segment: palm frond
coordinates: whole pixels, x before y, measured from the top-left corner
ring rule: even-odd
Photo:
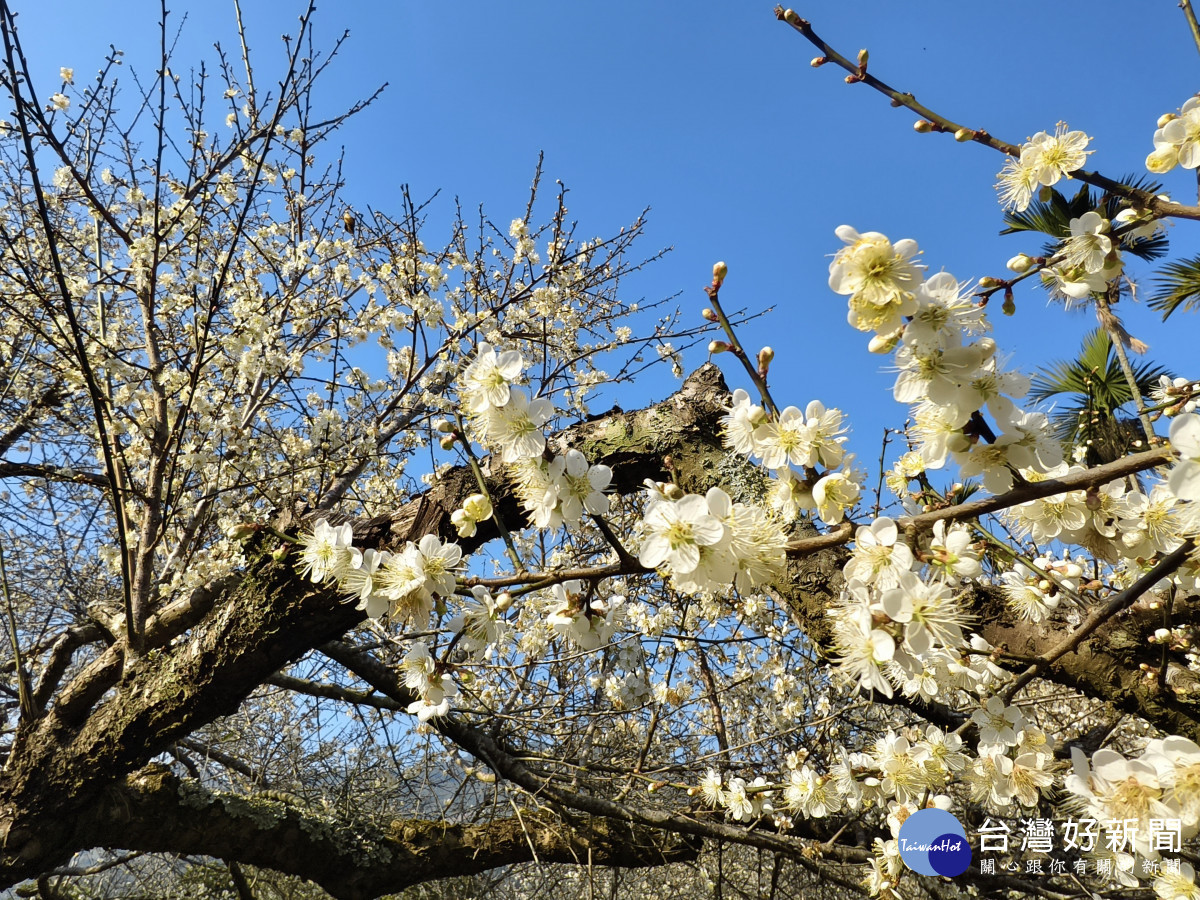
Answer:
[[[1040,232],[1060,240],[1070,236],[1070,221],[1095,208],[1096,202],[1087,185],[1083,185],[1070,201],[1056,189],[1051,189],[1049,200],[1035,200],[1023,211],[1009,211],[1005,213],[1004,220],[1007,226],[1000,234],[1008,234],[1027,231]]]
[[[1155,294],[1147,300],[1147,304],[1150,308],[1161,311],[1165,320],[1178,309],[1193,311],[1200,307],[1200,255],[1188,259],[1169,263],[1158,272],[1154,280]]]
[[[1077,418],[1080,410],[1089,409],[1110,417],[1120,407],[1133,400],[1129,385],[1120,367],[1107,332],[1097,327],[1084,337],[1079,355],[1073,360],[1059,360],[1039,369],[1032,380],[1029,397],[1035,401],[1045,400],[1055,396],[1067,394],[1082,397],[1082,401],[1061,414]],[[1151,363],[1142,363],[1134,366],[1134,375],[1139,391],[1144,395],[1157,386],[1160,376],[1170,373],[1164,368]]]

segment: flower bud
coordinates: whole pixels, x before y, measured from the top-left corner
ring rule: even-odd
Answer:
[[[670,500],[677,500],[682,499],[684,493],[678,485],[671,483],[665,485],[663,492],[666,497]]]
[[[997,287],[1002,283],[997,279],[990,276],[982,276],[978,283],[980,288],[988,288]]]
[[[234,525],[227,530],[227,537],[231,540],[237,542],[245,542],[256,533],[260,530],[261,526],[255,523],[247,523],[243,522]]]
[[[441,433],[451,433],[454,429],[454,423],[446,419],[441,419],[435,423],[435,430]]]
[[[731,348],[729,344],[724,341],[715,340],[710,342],[708,348],[708,352],[715,355],[716,354],[729,351]]]
[[[920,133],[928,133],[932,132],[934,127],[933,123],[927,120],[922,119],[916,121],[913,126],[914,130]]]
[[[1156,128],[1163,128],[1166,124],[1175,119],[1177,115],[1173,113],[1166,113],[1159,117],[1156,123]]]
[[[775,356],[773,349],[767,345],[759,351],[757,358],[760,374],[764,374]]]
[[[1010,316],[1014,315],[1016,311],[1015,299],[1011,287],[1005,290],[1001,311],[1003,315]]]
[[[713,281],[718,286],[723,283],[728,273],[728,267],[724,261],[719,261],[713,265]]]
[[[512,606],[513,600],[512,594],[506,591],[498,595],[495,599],[495,609],[501,613],[505,612]]]
[[[804,21],[793,9],[787,8],[783,14],[783,19],[791,25],[799,27]]]
[[[441,438],[439,442],[440,447],[444,450],[448,450],[452,449],[456,441],[455,435],[449,434]]]
[[[483,521],[491,517],[493,509],[490,501],[488,497],[480,493],[476,493],[469,496],[464,500],[462,509],[475,521]]]
[[[290,548],[287,545],[281,544],[271,552],[271,558],[276,562],[281,561],[287,557]]]
[[[705,308],[701,314],[706,321],[713,322],[719,321],[719,318],[716,312],[710,308]]]
[[[1178,149],[1174,146],[1166,146],[1153,152],[1147,156],[1145,163],[1147,169],[1154,174],[1163,174],[1174,168],[1178,163]]]
[[[466,538],[474,536],[477,531],[477,521],[472,517],[464,509],[457,509],[451,515],[451,521],[457,531],[459,537]]]
[[[809,64],[814,68],[819,67],[823,65],[828,61],[826,57],[822,56],[813,57]]]
[[[899,330],[890,334],[873,336],[869,342],[868,347],[869,352],[876,354],[884,354],[889,353],[894,349],[900,338],[901,334]]]
[[[964,142],[972,140],[976,134],[974,130],[964,127],[955,130],[954,139],[959,142]]]
[[[1033,267],[1034,263],[1033,259],[1024,253],[1022,253],[1013,257],[1007,262],[1006,267],[1011,271],[1018,274],[1023,274],[1028,271]]]
[[[858,52],[857,61],[860,71],[865,69],[868,63],[869,57],[868,49],[864,48]]]
[[[854,74],[850,74],[844,77],[845,83],[850,84],[858,83],[861,79],[858,75]]]

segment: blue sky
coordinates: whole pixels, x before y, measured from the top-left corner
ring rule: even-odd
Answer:
[[[845,409],[854,428],[853,447],[869,462],[877,457],[881,427],[903,423],[906,410],[891,399],[887,360],[866,353],[866,338],[845,325],[845,302],[826,287],[829,256],[840,246],[832,231],[839,223],[918,240],[931,272],[944,268],[961,279],[1001,273],[1009,256],[1041,246],[1037,239],[997,236],[1002,224],[992,185],[1004,158],[985,148],[912,131],[913,116],[861,85],[847,86],[835,68],[810,69],[813,47],[773,16],[771,2],[614,0],[604,5],[526,0],[503,3],[345,0],[319,9],[316,34],[328,42],[348,28],[352,37],[324,85],[329,108],[338,109],[389,81],[384,97],[343,131],[349,197],[355,205],[397,210],[403,182],[420,198],[441,189],[427,243],[435,243],[458,197],[468,209],[482,202],[497,223],[520,215],[539,150],[545,152],[545,177],[565,181],[581,234],[608,234],[650,206],[646,254],[670,244],[675,251],[626,284],[626,299],[656,299],[682,292],[678,302],[698,317],[712,262],[724,258],[731,268],[723,298],[727,305],[775,309],[746,328],[741,338],[751,350],[770,343],[777,352],[771,381],[778,400],[802,406],[812,397]],[[1174,0],[972,3],[819,0],[796,7],[824,38],[848,55],[869,47],[872,72],[950,117],[1016,142],[1063,119],[1094,138],[1089,167],[1115,176],[1142,172],[1156,118],[1196,92],[1200,58]],[[42,93],[53,92],[59,65],[75,66],[77,84],[98,67],[109,42],[125,50],[127,62],[150,75],[157,38],[157,4],[140,0],[17,2],[23,39]],[[1091,313],[1066,314],[1033,288],[1019,293],[1016,317],[994,316],[995,338],[1026,372],[1048,359],[1071,357],[1094,320]],[[1164,329],[1156,314],[1127,303],[1120,308],[1131,331],[1151,345],[1152,360],[1196,378],[1193,320],[1182,312]],[[215,39],[235,47],[233,4],[178,1],[172,13],[188,15],[174,69],[212,53]],[[253,48],[265,67],[280,58],[278,35],[293,29],[301,4],[279,0],[243,0]],[[1193,174],[1178,170],[1165,176],[1168,191],[1184,202],[1196,195]],[[1173,255],[1192,255],[1194,224],[1172,228]],[[670,389],[656,380],[626,408]],[[705,360],[698,349],[685,359],[689,370]],[[731,387],[745,381],[726,364]]]

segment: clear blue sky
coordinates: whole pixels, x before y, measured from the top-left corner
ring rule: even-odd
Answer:
[[[468,209],[482,202],[497,223],[520,214],[538,152],[544,150],[546,176],[569,185],[571,213],[586,234],[607,234],[651,206],[646,253],[671,244],[675,252],[626,285],[629,300],[675,295],[698,316],[712,261],[725,258],[730,267],[724,302],[775,311],[747,328],[742,338],[751,350],[769,342],[778,353],[771,378],[778,400],[802,406],[814,396],[846,410],[854,427],[854,447],[868,462],[877,457],[881,427],[903,423],[906,410],[890,399],[887,359],[867,354],[865,338],[845,325],[845,302],[826,287],[828,256],[840,246],[832,231],[840,223],[918,240],[931,271],[945,268],[961,279],[1001,273],[1010,255],[1041,246],[1034,238],[996,236],[1002,222],[992,185],[1004,158],[978,145],[957,145],[948,136],[914,134],[911,115],[863,86],[847,86],[833,66],[813,71],[811,45],[773,17],[771,2],[614,0],[604,4],[519,0],[502,3],[346,0],[319,9],[316,33],[329,40],[348,28],[352,38],[325,85],[331,110],[390,82],[381,100],[343,131],[350,200],[356,205],[396,210],[402,182],[419,197],[443,190],[431,222],[448,222],[456,195]],[[1011,0],[1003,4],[818,0],[796,6],[822,36],[848,55],[869,47],[872,72],[950,117],[1016,142],[1063,119],[1094,137],[1090,166],[1113,176],[1142,172],[1156,118],[1200,88],[1200,61],[1175,0]],[[148,75],[154,68],[157,4],[144,0],[16,0],[26,47],[46,95],[53,91],[59,65],[75,66],[77,84],[97,68],[109,42],[125,50],[127,61]],[[1053,357],[1071,357],[1095,318],[1048,306],[1039,288],[1020,293],[1015,318],[994,317],[997,342],[1026,371]],[[1146,309],[1121,304],[1130,331],[1150,343],[1153,360],[1196,378],[1195,319],[1180,312],[1169,331]],[[214,39],[236,46],[232,2],[177,2],[172,13],[189,15],[174,67],[211,53]],[[279,59],[278,35],[294,30],[301,4],[279,0],[244,0],[253,47],[262,61]],[[1165,177],[1168,190],[1182,202],[1195,199],[1193,174],[1179,170]],[[1181,223],[1172,229],[1172,255],[1193,255],[1196,225]],[[705,359],[698,349],[685,360],[690,370]],[[727,364],[731,386],[745,383]]]

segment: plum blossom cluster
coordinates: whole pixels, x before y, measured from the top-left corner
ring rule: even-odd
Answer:
[[[594,650],[608,643],[619,627],[623,618],[625,597],[618,595],[604,597],[595,595],[595,584],[585,590],[583,580],[570,580],[552,586],[547,606],[547,623],[560,635],[564,637],[573,645],[584,651]]]
[[[845,454],[846,431],[841,410],[828,409],[818,400],[811,401],[803,412],[791,405],[774,417],[753,401],[744,389],[736,389],[722,422],[724,443],[727,448],[772,470],[773,478],[770,485],[770,507],[786,522],[792,521],[803,511],[815,511],[828,524],[837,524],[860,498],[863,473],[853,468],[854,456]],[[802,475],[791,466],[802,467]]]
[[[911,404],[914,424],[910,436],[916,441],[920,462],[910,456],[902,481],[928,469],[939,469],[952,460],[966,477],[981,476],[987,489],[999,493],[1011,487],[1013,468],[1042,472],[1061,461],[1061,449],[1043,413],[1021,411],[1013,400],[1023,397],[1030,387],[1027,376],[1006,370],[998,357],[995,342],[987,336],[970,339],[990,329],[982,308],[970,298],[968,286],[943,271],[923,280],[918,270],[904,261],[912,252],[901,242],[891,249],[893,263],[878,262],[873,268],[870,298],[877,305],[889,297],[898,314],[880,322],[870,346],[874,352],[894,351],[899,372],[892,391],[896,401]],[[839,270],[845,267],[842,255],[855,252],[854,245],[842,250],[831,265],[831,283],[841,293],[850,293]],[[871,234],[871,254],[882,254],[892,245],[881,235]],[[837,231],[844,240],[859,233],[845,225]],[[851,294],[851,315],[853,319],[858,292]],[[994,426],[983,417],[990,413]]]
[[[1178,166],[1188,169],[1194,169],[1200,166],[1200,97],[1193,96],[1187,100],[1177,113],[1168,113],[1159,118],[1153,137],[1154,150],[1147,156],[1145,163],[1147,169],[1154,174],[1163,174]]]
[[[435,603],[453,596],[462,552],[456,543],[444,543],[435,535],[427,535],[417,543],[409,542],[398,552],[353,547],[352,526],[347,523],[332,527],[326,519],[319,519],[299,540],[298,570],[314,583],[335,582],[339,591],[352,599],[373,619],[389,614],[394,621],[424,627],[433,611]],[[433,658],[426,644],[416,641],[403,661],[406,685],[418,695],[407,709],[422,721],[446,713],[457,689],[449,670]],[[475,593],[473,602],[466,604],[454,625],[464,633],[463,643],[466,650],[482,649],[500,638],[499,609],[485,591]]]
[[[1089,760],[1082,750],[1075,748],[1072,754],[1072,771],[1064,780],[1066,789],[1081,801],[1090,816],[1100,821],[1131,821],[1136,823],[1136,832],[1128,828],[1136,853],[1155,860],[1162,849],[1173,849],[1155,846],[1150,820],[1180,820],[1182,838],[1193,837],[1200,828],[1200,749],[1195,742],[1179,736],[1151,739],[1136,758],[1128,758],[1114,750],[1105,748],[1095,752]]]
[[[677,486],[651,483],[647,487],[647,502],[642,524],[642,541],[639,556],[642,565],[660,570],[669,576],[674,587],[683,593],[716,592],[734,584],[740,592],[749,592],[769,584],[778,578],[784,569],[787,538],[780,522],[759,506],[733,501],[725,491],[714,487],[703,496],[691,494],[685,495]]]
[[[1002,206],[1020,211],[1027,209],[1035,191],[1044,186],[1049,187],[1083,166],[1090,151],[1085,150],[1091,139],[1082,131],[1069,131],[1065,123],[1059,122],[1054,133],[1040,132],[1028,140],[1020,149],[1018,156],[1009,158],[998,176],[997,188]]]
[[[609,512],[608,490],[612,479],[612,469],[604,465],[590,465],[582,452],[573,449],[547,459],[544,427],[554,414],[553,404],[546,398],[530,399],[525,391],[513,385],[523,377],[524,360],[516,350],[497,351],[488,342],[480,342],[460,381],[461,400],[483,443],[513,468],[516,493],[536,528],[555,528],[564,524],[577,525],[585,513],[599,516]],[[473,534],[472,523],[491,515],[490,503],[484,516],[482,503],[477,501],[480,515],[473,514],[464,506],[461,518]]]
[[[1111,280],[1121,275],[1123,263],[1119,250],[1119,242],[1110,235],[1112,223],[1095,211],[1089,211],[1069,221],[1070,234],[1064,239],[1061,250],[1054,256],[1055,262],[1040,271],[1041,282],[1052,292],[1072,300],[1084,300],[1092,294],[1104,291]]]
[[[785,772],[781,782],[769,782],[760,776],[750,783],[739,777],[726,778],[711,768],[692,791],[713,809],[724,809],[731,820],[746,822],[780,813],[815,819],[873,809],[883,810],[894,837],[905,818],[923,804],[947,806],[950,799],[942,793],[970,764],[960,737],[931,725],[924,730],[889,731],[877,739],[869,752],[852,752],[837,746],[830,758],[818,764],[808,753],[788,753]]]
[[[962,580],[980,574],[978,558],[962,526],[953,526],[947,535],[944,525],[927,549],[917,553],[899,538],[899,529],[891,517],[879,517],[869,526],[859,526],[855,535],[855,548],[843,571],[847,582],[837,602],[829,610],[841,677],[857,688],[891,697],[897,685],[907,695],[930,699],[951,686],[981,692],[992,680],[992,670],[975,656],[964,661],[961,650],[968,645],[963,632],[970,620],[955,589]]]
[[[374,619],[388,614],[394,619],[409,624],[423,625],[433,611],[435,600],[453,597],[457,573],[462,557],[461,547],[451,542],[444,543],[435,535],[426,535],[417,543],[410,541],[398,552],[353,547],[352,526],[348,523],[333,527],[323,517],[315,523],[312,531],[301,536],[298,543],[300,551],[298,569],[314,583],[333,581],[344,594],[358,602],[358,606]]]

